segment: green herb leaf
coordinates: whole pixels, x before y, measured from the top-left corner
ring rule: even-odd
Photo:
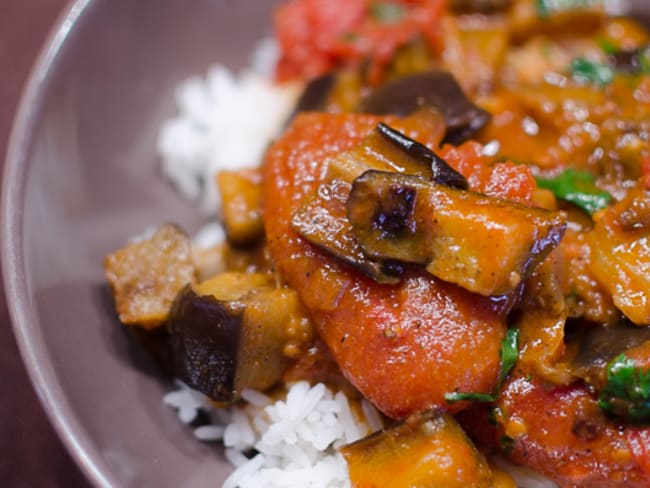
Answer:
[[[497,384],[497,390],[498,390],[518,359],[519,353],[518,347],[519,329],[513,328],[508,328],[505,336],[502,341],[500,355],[501,359],[500,364],[500,369]]]
[[[633,422],[646,423],[650,422],[650,371],[644,371],[637,368],[632,360],[621,354],[612,360],[607,366],[607,383],[600,393],[598,403],[601,409],[608,413]]]
[[[611,203],[612,197],[609,193],[599,188],[595,185],[595,177],[589,172],[572,169],[568,169],[563,172],[554,178],[547,179],[541,178],[536,178],[538,187],[550,190],[559,198],[575,204],[587,212],[591,215],[597,211],[605,207]]]
[[[386,24],[397,23],[403,20],[406,16],[407,11],[404,6],[396,3],[388,2],[375,2],[370,5],[370,14],[377,22]]]
[[[606,54],[610,55],[616,53],[619,49],[617,45],[612,41],[606,38],[602,38],[598,40],[598,44],[601,50]]]
[[[536,0],[535,6],[537,14],[540,18],[547,18],[551,16],[551,14],[556,13],[600,5],[604,2],[601,0]]]
[[[497,399],[494,395],[486,393],[460,392],[449,392],[444,395],[445,400],[449,403],[455,403],[460,401],[481,402],[485,403],[494,401]]]
[[[573,78],[577,81],[583,83],[592,83],[600,86],[604,86],[610,83],[614,78],[615,73],[613,68],[608,64],[595,62],[582,58],[576,58],[571,63],[570,70]]]

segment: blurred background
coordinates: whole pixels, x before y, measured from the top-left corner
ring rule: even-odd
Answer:
[[[71,459],[49,423],[28,378],[16,346],[8,316],[3,291],[0,298],[0,485],[7,488],[20,487],[77,487],[84,488],[90,486]],[[4,166],[10,129],[22,90],[34,62],[52,27],[67,4],[68,0],[0,0],[0,164]]]

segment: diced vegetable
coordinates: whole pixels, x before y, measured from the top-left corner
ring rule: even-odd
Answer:
[[[445,281],[457,284],[470,291],[488,296],[504,294],[514,290],[559,242],[566,226],[563,214],[520,205],[509,201],[446,187],[415,177],[396,173],[368,171],[354,181],[348,202],[348,215],[357,240],[367,254],[376,259],[389,259],[425,265],[428,272]]]
[[[607,380],[608,364],[618,356],[625,355],[626,351],[639,346],[646,342],[650,341],[650,327],[637,327],[625,321],[610,326],[598,325],[591,326],[585,334],[580,336],[576,345],[577,353],[568,366],[573,374],[600,389],[604,386]]]
[[[590,173],[573,169],[567,169],[557,176],[553,178],[537,178],[537,183],[539,187],[551,190],[558,197],[574,204],[578,206],[590,214],[590,215],[610,204],[612,200],[611,194],[599,188],[595,185],[595,177]]]
[[[237,171],[220,171],[217,176],[218,187],[222,198],[223,222],[228,240],[235,245],[246,245],[251,244],[260,239],[263,233],[263,224],[261,210],[261,175],[259,170],[253,169],[245,169]]]
[[[359,112],[385,115],[386,114],[405,116],[424,106],[430,106],[435,108],[443,114],[447,125],[447,132],[443,142],[458,144],[462,143],[473,135],[489,122],[491,115],[469,101],[452,75],[448,72],[439,70],[415,74],[385,84],[360,102]]]
[[[564,295],[565,289],[563,267],[565,263],[561,249],[550,254],[524,283],[522,295],[516,307],[516,311],[513,315],[512,323],[519,329],[520,353],[518,365],[519,370],[525,371],[553,384],[568,384],[575,380],[575,376],[562,363],[565,351],[565,331],[568,309]]]
[[[120,321],[125,324],[149,328],[154,328],[163,324],[167,318],[171,305],[179,291],[187,284],[196,280],[197,272],[193,262],[190,242],[188,237],[179,227],[172,225],[163,225],[157,229],[151,237],[128,245],[106,256],[104,263],[106,278],[113,292]]]
[[[306,202],[293,216],[291,222],[292,228],[311,243],[332,254],[379,283],[398,283],[402,269],[398,265],[391,266],[379,261],[368,258],[354,238],[351,226],[346,217],[346,205],[351,186],[348,182],[334,179],[331,183],[323,183],[317,190],[313,198]]]
[[[265,389],[278,382],[289,363],[289,358],[305,342],[311,338],[309,323],[303,314],[296,293],[289,289],[276,289],[268,276],[254,273],[224,273],[198,285],[185,287],[174,302],[170,315],[169,326],[173,371],[178,378],[216,401],[227,403],[237,400],[243,388]]]
[[[412,152],[404,149],[412,139],[405,134],[407,128],[421,133],[425,131],[428,135],[428,143],[432,146],[438,144],[442,138],[446,129],[446,125],[442,116],[437,110],[430,108],[420,108],[410,115],[400,120],[399,124],[402,130],[398,131],[385,128],[382,133],[382,128],[387,125],[379,123],[376,129],[367,136],[358,147],[341,153],[327,160],[327,180],[340,179],[351,183],[354,179],[367,170],[372,169],[401,172],[421,176],[428,179],[434,178],[434,170],[431,157],[424,156],[425,152],[430,150],[422,143],[423,148],[415,148]],[[386,137],[387,131],[396,132],[401,136]],[[395,137],[403,137],[402,144],[396,144]],[[435,171],[440,172],[438,165],[436,165]]]
[[[631,191],[624,200],[594,215],[595,226],[587,235],[591,258],[588,267],[597,279],[610,293],[616,306],[620,310],[633,322],[638,325],[650,325],[650,260],[650,192],[639,186]]]
[[[351,482],[354,488],[378,488],[388,486],[395,488],[427,487],[466,488],[492,487],[492,473],[485,459],[472,443],[450,414],[435,411],[417,415],[390,429],[378,432],[345,447],[341,450],[348,464]]]
[[[650,46],[646,46],[635,49],[618,50],[609,55],[615,69],[620,72],[633,75],[644,74],[650,73]]]
[[[377,132],[385,139],[415,159],[422,162],[431,169],[433,181],[440,184],[455,188],[464,189],[468,189],[468,183],[464,176],[459,173],[453,168],[443,159],[424,145],[412,139],[398,131],[383,123],[377,125]]]

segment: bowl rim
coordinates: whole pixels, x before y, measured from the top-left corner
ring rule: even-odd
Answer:
[[[54,370],[52,358],[46,348],[42,333],[37,325],[39,321],[37,315],[32,307],[27,285],[22,239],[16,239],[23,232],[24,191],[27,181],[29,147],[33,140],[33,133],[44,98],[44,93],[57,60],[71,32],[94,0],[69,0],[51,29],[29,74],[20,99],[10,132],[2,180],[0,211],[0,231],[3,237],[0,247],[0,254],[5,295],[10,319],[19,350],[33,387],[49,420],[71,456],[91,483],[99,487],[116,487],[122,485],[111,472],[100,451],[74,413]]]

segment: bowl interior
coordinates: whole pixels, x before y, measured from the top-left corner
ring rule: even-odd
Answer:
[[[198,443],[170,410],[161,406],[161,398],[171,385],[161,380],[148,360],[135,349],[116,320],[102,271],[102,257],[147,227],[171,220],[194,232],[202,221],[195,208],[178,198],[161,176],[154,148],[159,123],[174,113],[173,91],[176,84],[191,74],[204,72],[216,60],[236,69],[244,67],[256,41],[270,32],[272,0],[141,0],[133,3],[108,0],[79,0],[64,19],[37,67],[24,98],[12,138],[3,191],[3,263],[8,301],[14,320],[17,338],[32,378],[54,424],[83,469],[97,485],[133,487],[218,487],[230,470],[221,449]],[[636,13],[648,18],[650,9],[644,0],[632,0]]]
[[[174,85],[194,73],[203,73],[217,60],[237,70],[246,65],[256,41],[271,32],[272,1],[196,0],[188,3],[175,0],[143,0],[136,2],[88,0],[75,3],[39,63],[24,98],[11,143],[4,192],[4,260],[8,299],[21,349],[38,391],[55,426],[90,478],[99,485],[145,487],[218,486],[230,470],[220,449],[198,443],[178,421],[174,412],[161,406],[162,395],[171,387],[157,376],[149,361],[135,350],[114,316],[112,300],[104,283],[102,267],[103,256],[149,226],[171,221],[179,223],[192,232],[202,223],[199,213],[176,195],[159,173],[155,144],[159,123],[174,113]]]

